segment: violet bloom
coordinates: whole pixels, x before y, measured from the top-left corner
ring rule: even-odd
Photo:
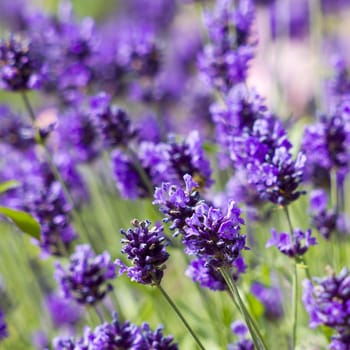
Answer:
[[[299,229],[294,229],[293,236],[291,238],[290,234],[282,232],[283,233],[277,233],[276,229],[272,229],[272,238],[267,242],[266,247],[276,246],[281,253],[288,256],[292,258],[297,258],[305,254],[309,247],[317,244],[316,238],[312,236],[311,230],[309,228],[305,233]]]
[[[314,278],[314,285],[308,280],[303,281],[303,302],[310,317],[309,325],[312,329],[322,324],[337,331],[337,333],[332,342],[330,348],[335,350],[342,349],[347,349],[338,345],[347,344],[350,337],[350,292],[350,273],[345,267],[337,276],[332,270],[328,277],[318,278]]]
[[[17,91],[35,89],[40,88],[43,78],[43,60],[38,51],[34,47],[33,43],[28,39],[23,38],[13,35],[6,39],[0,39],[0,88],[12,91]]]
[[[334,209],[327,209],[328,199],[328,194],[324,190],[320,189],[314,189],[310,194],[310,204],[311,220],[312,224],[319,232],[324,238],[329,239],[331,235],[337,228],[337,222],[338,216]]]
[[[0,342],[6,338],[8,337],[8,332],[7,325],[5,321],[4,313],[0,310]]]
[[[191,262],[186,270],[185,274],[193,280],[194,282],[199,283],[200,287],[210,289],[216,291],[222,291],[227,289],[226,283],[220,272],[215,268],[207,263],[206,258],[197,258]],[[246,265],[242,257],[238,257],[230,268],[230,273],[234,281],[239,278],[240,274],[246,272]]]
[[[263,304],[264,308],[264,317],[271,321],[276,321],[282,318],[284,314],[283,309],[281,292],[279,288],[274,286],[270,287],[266,286],[259,282],[253,282],[251,289],[251,293]]]
[[[206,22],[208,29],[211,42],[207,44],[198,59],[198,66],[210,86],[220,90],[226,92],[234,85],[246,80],[249,61],[253,58],[254,44],[249,43],[250,30],[255,14],[252,2],[249,0],[240,0],[236,7],[233,1],[227,0],[221,0],[217,2],[212,14],[207,15]]]
[[[61,291],[65,298],[74,300],[81,304],[89,305],[93,305],[104,299],[107,293],[113,290],[113,286],[107,281],[115,279],[116,273],[116,265],[111,262],[110,256],[107,252],[97,255],[93,252],[90,246],[86,244],[77,246],[74,253],[71,255],[69,265],[66,270],[60,263],[56,263],[55,278],[60,285]]]
[[[349,147],[350,141],[350,115],[345,105],[344,107],[339,108],[335,115],[327,116],[321,116],[320,120],[317,123],[307,127],[304,133],[302,143],[302,150],[308,159],[305,171],[307,180],[312,180],[316,177],[320,169],[328,173],[332,170],[347,172],[350,159],[350,151]]]
[[[46,297],[45,304],[48,310],[53,322],[55,327],[59,327],[73,325],[78,322],[81,316],[82,312],[81,308],[73,302],[55,294],[51,294]]]
[[[186,219],[185,233],[183,236],[183,241],[186,253],[190,255],[195,255],[206,260],[206,264],[216,269],[221,268],[230,268],[234,264],[235,260],[241,256],[241,250],[246,249],[245,240],[245,236],[240,233],[240,225],[244,223],[243,219],[240,216],[240,211],[234,201],[230,201],[226,215],[222,213],[220,209],[214,208],[203,202],[200,203],[196,206],[195,211],[191,218]]]
[[[178,345],[174,342],[174,338],[171,336],[164,336],[163,333],[163,327],[158,327],[154,332],[147,323],[144,323],[140,328],[141,333],[145,342],[145,347],[141,349],[148,350],[148,349],[161,350],[178,350]]]
[[[163,231],[164,229],[162,225],[157,225],[151,228],[150,229],[150,221],[140,221],[135,220],[132,222],[133,228],[128,229],[127,231],[121,229],[121,233],[125,236],[122,240],[123,247],[121,251],[123,254],[127,254],[128,259],[132,261],[133,266],[128,267],[118,259],[118,263],[121,267],[121,273],[126,272],[131,279],[132,280],[142,284],[160,284],[163,276],[163,272],[165,268],[165,263],[169,257],[169,255],[165,249],[167,244]]]
[[[199,201],[198,185],[189,174],[184,175],[185,188],[169,183],[162,183],[161,187],[155,188],[154,197],[153,205],[159,205],[159,210],[165,215],[164,222],[170,222],[170,229],[175,231],[175,234],[184,233],[184,227],[186,224],[186,219],[192,216],[195,206]]]
[[[129,117],[125,111],[115,106],[110,106],[111,97],[102,92],[95,96],[91,100],[91,116],[99,132],[105,147],[126,146],[128,143],[136,134],[135,130],[132,129]]]
[[[233,334],[234,333],[239,339],[238,341],[232,344],[228,345],[227,349],[230,350],[253,350],[255,349],[254,344],[250,339],[246,338],[248,333],[248,329],[246,325],[241,321],[235,321],[235,322],[231,324],[231,329]]]

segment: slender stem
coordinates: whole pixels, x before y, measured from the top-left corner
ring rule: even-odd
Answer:
[[[104,322],[104,318],[100,310],[97,305],[94,305],[94,309],[96,314],[98,317],[101,324]]]
[[[173,309],[177,315],[181,320],[187,329],[194,339],[197,344],[201,350],[205,350],[205,349],[201,342],[195,333],[182,314],[170,297],[160,284],[157,284],[157,286],[160,291],[164,297]]]
[[[293,314],[294,312],[293,319],[293,324],[292,343],[292,349],[295,349],[297,340],[297,329],[298,309],[298,281],[297,268],[297,264],[295,261],[294,265],[293,282]]]
[[[245,320],[252,337],[255,346],[257,350],[267,350],[268,348],[255,322],[249,313],[242,300],[240,294],[236,285],[227,269],[223,268],[220,271],[227,285],[232,296],[232,300],[237,308],[241,313]]]
[[[79,212],[78,212],[76,203],[71,195],[69,190],[59,170],[56,165],[48,148],[45,144],[40,135],[40,133],[36,127],[35,124],[36,119],[35,114],[27,95],[24,91],[21,94],[23,100],[26,108],[32,121],[34,127],[36,131],[36,139],[38,144],[42,146],[49,166],[55,178],[60,184],[62,188],[64,194],[68,202],[71,206],[73,215],[76,218],[83,230],[82,230],[85,234],[85,238],[88,242],[90,241],[89,236],[89,231],[87,226],[81,217]]]

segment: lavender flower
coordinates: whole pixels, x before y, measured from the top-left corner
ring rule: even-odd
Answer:
[[[162,327],[158,327],[155,331],[152,331],[150,327],[147,323],[143,323],[140,329],[145,342],[145,350],[149,349],[160,350],[178,350],[178,345],[173,342],[173,338],[172,336],[168,336],[164,337],[163,334],[163,329]]]
[[[165,268],[165,263],[169,256],[165,248],[167,244],[163,231],[163,226],[157,225],[149,229],[150,225],[150,221],[140,221],[134,220],[132,224],[134,228],[129,228],[127,231],[121,230],[121,232],[125,237],[122,241],[123,244],[122,253],[127,254],[128,258],[133,262],[133,266],[128,267],[120,261],[117,261],[121,267],[121,272],[127,272],[127,274],[132,280],[142,284],[159,284],[163,276],[163,272]]]
[[[206,264],[216,269],[226,267],[231,267],[237,258],[239,258],[243,249],[246,249],[245,242],[245,236],[241,235],[240,230],[240,225],[244,223],[243,219],[240,216],[240,210],[236,206],[234,201],[230,201],[226,215],[223,214],[220,210],[210,206],[204,202],[200,203],[196,206],[195,211],[191,218],[186,219],[185,233],[183,236],[183,242],[186,246],[185,250],[188,255],[195,255],[206,260]]]
[[[207,44],[198,59],[198,65],[200,70],[209,84],[210,85],[222,91],[227,92],[232,86],[245,80],[247,75],[248,63],[253,58],[253,49],[254,45],[248,43],[248,39],[250,35],[250,30],[254,17],[254,9],[251,1],[247,0],[242,0],[238,2],[238,6],[236,8],[233,1],[222,0],[217,2],[212,15],[207,15],[207,25],[209,32],[211,43]]]
[[[6,39],[0,39],[0,88],[12,91],[18,91],[22,90],[35,89],[40,87],[43,79],[43,63],[39,53],[35,49],[33,44],[30,40],[13,35]]]
[[[350,284],[350,275],[348,270],[345,268],[337,275],[331,270],[328,277],[318,278],[314,278],[314,285],[308,279],[303,282],[304,293],[303,294],[303,301],[306,309],[310,317],[310,327],[314,328],[320,325],[325,325],[336,330],[337,334],[333,339],[330,348],[333,349],[346,349],[346,347],[341,347],[341,345],[347,344],[350,336],[349,318],[350,318],[349,308],[350,302]]]
[[[248,329],[244,323],[240,321],[235,321],[235,322],[231,324],[231,328],[232,332],[240,339],[238,341],[232,344],[228,345],[228,350],[253,350],[255,349],[254,344],[251,340],[246,338],[246,337],[248,333]]]
[[[311,231],[309,228],[305,233],[299,229],[295,229],[292,237],[287,233],[281,232],[283,233],[277,233],[276,229],[272,229],[272,238],[267,242],[266,247],[270,247],[274,245],[278,248],[281,253],[286,255],[292,258],[297,258],[305,254],[310,246],[317,245],[316,238],[311,236]]]
[[[8,337],[8,332],[7,325],[5,321],[4,313],[0,310],[0,341],[1,341]]]
[[[105,93],[100,93],[91,99],[91,114],[97,129],[98,129],[105,147],[112,147],[126,145],[136,135],[134,130],[131,128],[130,119],[125,111],[117,107],[111,107],[110,102],[111,98]]]
[[[163,222],[170,222],[170,229],[175,230],[175,234],[183,233],[187,218],[191,217],[194,212],[194,207],[199,201],[198,185],[189,174],[184,175],[185,189],[179,186],[169,183],[162,183],[161,187],[157,187],[155,191],[153,204],[159,205],[159,210],[166,216]]]
[[[58,295],[54,294],[51,294],[46,297],[45,304],[48,310],[53,322],[55,327],[59,327],[69,325],[73,325],[78,322],[81,316],[82,312],[80,307],[69,300],[65,299]]]
[[[55,278],[60,285],[63,296],[68,299],[72,299],[81,304],[93,305],[104,299],[105,295],[113,289],[113,286],[107,281],[114,279],[116,275],[116,265],[111,262],[110,255],[106,252],[96,256],[89,245],[80,245],[76,247],[74,254],[71,255],[68,269],[65,269],[60,263],[56,263],[55,268],[56,266]]]
[[[282,318],[284,314],[283,309],[281,292],[279,288],[275,286],[269,287],[259,282],[253,282],[251,289],[251,293],[263,304],[264,308],[264,315],[267,319],[272,321],[276,321]]]

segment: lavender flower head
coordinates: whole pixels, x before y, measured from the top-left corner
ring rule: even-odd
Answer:
[[[312,224],[319,232],[324,238],[329,239],[331,235],[337,228],[337,215],[334,209],[327,209],[328,201],[328,195],[325,190],[319,189],[314,189],[310,194],[310,211]]]
[[[288,256],[292,258],[297,258],[305,254],[309,247],[317,244],[315,236],[314,238],[309,228],[305,233],[299,229],[294,229],[293,236],[292,238],[288,233],[279,233],[274,229],[272,229],[272,238],[267,242],[266,247],[276,246],[281,253]]]
[[[125,238],[121,241],[123,244],[122,253],[127,254],[129,260],[133,261],[133,266],[128,267],[120,261],[116,261],[121,267],[120,273],[126,272],[131,279],[132,280],[142,284],[159,284],[162,280],[165,263],[169,257],[169,254],[167,253],[165,248],[167,244],[163,231],[164,229],[162,225],[157,225],[149,229],[150,225],[150,221],[140,221],[135,220],[132,222],[133,228],[128,229],[127,231],[121,230],[121,232]]]
[[[67,269],[64,269],[60,263],[56,263],[55,278],[60,285],[63,296],[68,299],[72,299],[81,304],[93,305],[104,299],[105,295],[113,289],[113,286],[107,281],[114,279],[116,275],[116,265],[111,262],[110,255],[106,252],[96,256],[89,245],[80,245],[76,247],[75,251],[70,258],[70,263]]]
[[[283,310],[281,290],[276,286],[269,287],[259,282],[253,282],[251,289],[251,293],[263,304],[264,308],[264,315],[267,319],[272,321],[276,321],[282,318],[284,314]]]
[[[310,317],[309,327],[314,328],[320,325],[325,325],[336,330],[337,332],[330,346],[330,349],[348,349],[339,345],[349,345],[350,333],[350,273],[345,267],[337,276],[332,270],[328,277],[318,278],[314,278],[314,285],[308,280],[303,281],[303,302]]]
[[[93,330],[86,328],[83,337],[75,339],[69,338],[56,338],[53,343],[54,347],[54,350],[83,350],[87,349],[91,350],[112,349],[139,350],[147,350],[151,349],[158,350],[177,350],[178,346],[173,341],[173,336],[163,336],[162,327],[158,327],[154,332],[146,322],[140,327],[132,324],[128,321],[121,323],[115,313],[112,322],[103,324],[98,326]]]
[[[6,338],[8,337],[8,332],[7,325],[5,321],[4,313],[0,310],[0,342]]]
[[[186,174],[183,178],[185,183],[185,188],[169,183],[162,183],[161,187],[155,189],[153,205],[159,205],[159,210],[166,216],[163,222],[170,222],[170,229],[175,231],[175,234],[183,233],[184,227],[186,224],[186,219],[192,216],[195,206],[199,201],[198,184],[194,181],[190,175]]]
[[[125,145],[136,135],[136,131],[132,129],[129,117],[126,112],[118,107],[110,106],[111,97],[102,92],[95,96],[91,100],[91,116],[100,134],[106,148]]]
[[[3,89],[13,91],[18,91],[32,89],[36,89],[40,87],[43,79],[43,64],[42,59],[39,54],[34,48],[33,43],[28,39],[13,35],[6,39],[0,39],[0,88]]]
[[[214,269],[232,267],[236,259],[241,256],[241,250],[246,249],[245,240],[245,236],[241,235],[240,230],[240,225],[244,223],[243,219],[240,216],[240,211],[234,201],[230,201],[226,215],[222,213],[220,209],[214,208],[203,202],[199,203],[196,207],[194,213],[191,218],[186,219],[185,233],[183,236],[183,242],[186,246],[185,250],[188,255],[195,255],[206,260],[206,264],[216,268]]]
[[[228,345],[228,350],[253,350],[255,349],[254,344],[251,340],[246,338],[246,337],[248,333],[248,329],[246,325],[241,321],[236,321],[231,324],[231,329],[233,334],[234,333],[239,339],[238,341],[232,344]]]

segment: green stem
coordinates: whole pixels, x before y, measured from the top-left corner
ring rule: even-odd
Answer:
[[[197,344],[201,350],[205,350],[205,349],[201,342],[195,333],[182,314],[170,297],[160,284],[157,284],[157,286],[160,291],[169,304],[183,323],[187,329],[194,339]]]
[[[60,184],[62,188],[64,194],[69,204],[71,205],[74,218],[78,221],[85,235],[84,239],[88,242],[90,241],[89,236],[89,231],[87,226],[86,226],[77,209],[76,203],[75,203],[63,178],[60,173],[60,172],[55,163],[48,148],[45,143],[41,138],[40,133],[35,124],[36,119],[35,114],[27,95],[26,92],[22,91],[21,95],[31,120],[36,131],[36,139],[38,144],[42,146],[49,166],[55,178]]]
[[[295,349],[297,340],[297,329],[298,309],[298,281],[297,268],[297,264],[295,261],[294,265],[293,282],[293,324],[292,343],[292,349]]]
[[[236,285],[232,278],[228,270],[224,268],[219,270],[220,271],[228,287],[232,297],[233,302],[238,310],[244,318],[249,330],[253,340],[255,346],[257,350],[267,350],[268,348],[255,322],[248,311],[244,304],[242,298],[241,300],[240,294]]]

